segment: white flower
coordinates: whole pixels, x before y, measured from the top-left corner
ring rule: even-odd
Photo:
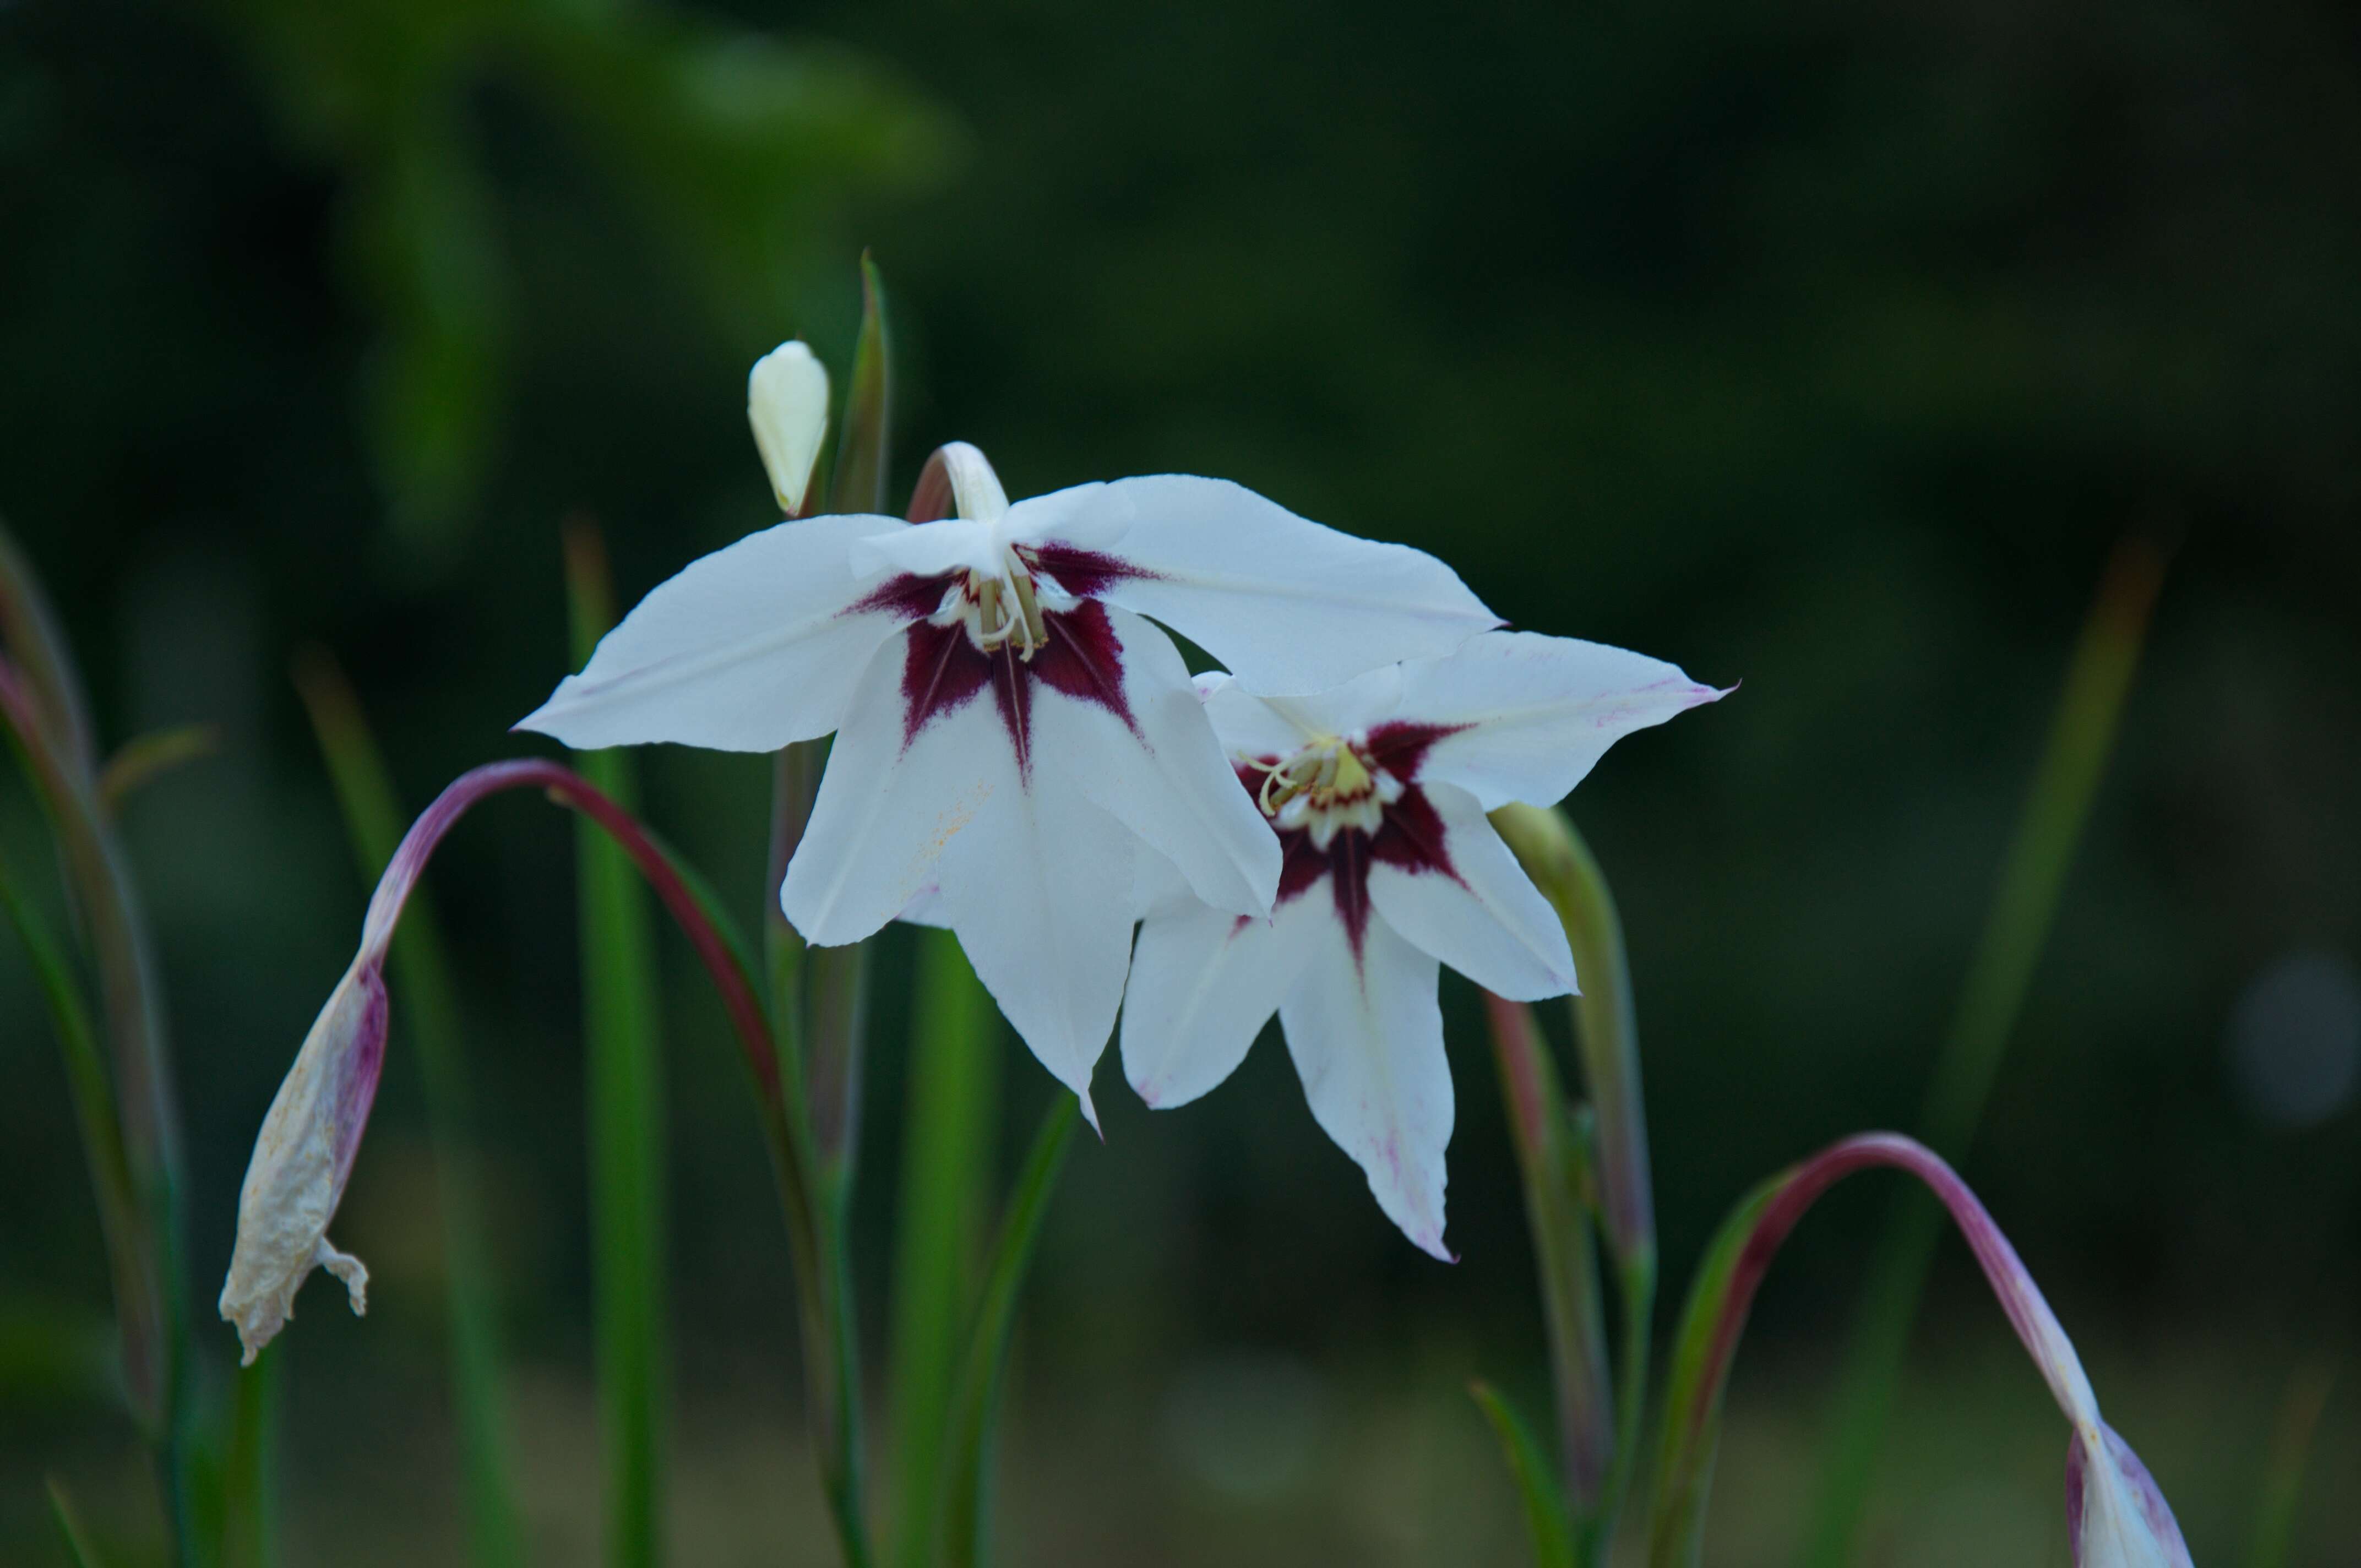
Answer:
[[[1421,1247],[1444,1259],[1444,1161],[1455,1112],[1436,994],[1442,961],[1501,996],[1530,1001],[1575,990],[1573,960],[1559,920],[1485,817],[1511,800],[1551,805],[1571,790],[1616,739],[1721,695],[1661,661],[1597,644],[1521,632],[1480,634],[1450,654],[1385,667],[1317,696],[1255,696],[1245,678],[1202,677],[1198,683],[1215,729],[1284,855],[1275,918],[1257,921],[1171,891],[1149,906],[1139,938],[1121,1037],[1126,1075],[1151,1107],[1181,1105],[1228,1077],[1275,1010],[1317,1122],[1362,1167],[1381,1209]]]
[[[879,516],[829,516],[777,526],[701,559],[652,592],[522,727],[582,749],[663,740],[759,752],[838,731],[814,811],[782,888],[785,915],[816,945],[857,942],[893,919],[924,889],[1012,1023],[1051,1072],[1082,1097],[1115,1021],[1129,963],[1136,844],[1146,843],[1209,905],[1238,915],[1267,915],[1279,888],[1279,846],[1235,781],[1160,620],[1268,690],[1314,691],[1399,657],[1444,652],[1498,621],[1442,563],[1411,549],[1361,541],[1308,521],[1232,483],[1174,475],[1085,485],[1011,505],[980,452],[960,444],[940,452],[960,516],[916,526]]]
[[[801,512],[827,428],[829,384],[826,370],[804,343],[792,339],[756,362],[748,378],[748,411],[750,425],[782,511],[792,517]]]

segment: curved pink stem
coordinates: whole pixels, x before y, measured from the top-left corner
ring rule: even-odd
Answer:
[[[1912,1138],[1894,1134],[1870,1134],[1841,1140],[1795,1168],[1761,1213],[1732,1271],[1689,1420],[1696,1429],[1708,1419],[1755,1292],[1778,1249],[1803,1214],[1836,1182],[1861,1169],[1881,1166],[1901,1169],[1921,1179],[1945,1205],[1980,1264],[2010,1321],[2070,1420],[2096,1419],[2095,1398],[2071,1344],[2013,1246],[1972,1192],[1942,1158]]]
[[[487,795],[519,787],[540,787],[559,804],[581,812],[598,824],[630,856],[684,932],[714,981],[762,1091],[774,1107],[780,1103],[780,1078],[775,1048],[763,1006],[736,955],[671,861],[634,817],[574,771],[550,761],[522,759],[480,766],[456,778],[414,822],[397,849],[371,900],[364,926],[362,951],[382,956],[402,907],[440,840],[460,817]]]

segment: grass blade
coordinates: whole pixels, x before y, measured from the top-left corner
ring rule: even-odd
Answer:
[[[101,1561],[91,1545],[61,1482],[53,1475],[46,1480],[52,1521],[68,1561],[75,1568],[100,1568]]]
[[[2135,536],[2119,546],[2108,566],[2073,655],[2044,751],[2005,858],[1991,909],[1938,1063],[1921,1121],[1923,1142],[1956,1163],[1972,1139],[2056,915],[2061,891],[2110,755],[2162,576],[2165,559],[2155,546]],[[1925,1278],[1940,1233],[1941,1212],[1927,1195],[1914,1190],[1898,1195],[1875,1255],[1837,1396],[1831,1431],[1805,1537],[1804,1562],[1811,1568],[1841,1568],[1852,1555]]]
[[[49,1007],[63,1058],[108,1255],[120,1336],[126,1363],[153,1343],[159,1329],[156,1283],[148,1266],[148,1243],[136,1187],[122,1143],[114,1096],[93,1023],[70,959],[16,886],[5,862],[0,862],[0,905],[19,936]]]
[[[230,1431],[224,1468],[223,1546],[221,1560],[225,1568],[273,1568],[279,1559],[275,1502],[277,1474],[276,1416],[279,1358],[266,1351],[254,1365],[236,1373]]]
[[[1495,1431],[1523,1501],[1537,1568],[1573,1568],[1577,1560],[1565,1500],[1558,1487],[1547,1458],[1523,1420],[1490,1386],[1477,1381],[1468,1390]]]
[[[606,1463],[606,1560],[616,1568],[650,1568],[661,1560],[665,1460],[664,1084],[659,1054],[653,932],[645,893],[623,851],[587,817],[577,825],[588,1080],[597,1361]],[[575,660],[584,663],[616,618],[603,543],[594,525],[577,520],[565,533],[566,576]],[[636,810],[636,779],[628,751],[611,749],[576,754],[581,773],[627,810]]]
[[[893,1291],[890,1353],[892,1431],[897,1457],[895,1560],[903,1568],[924,1568],[930,1556],[942,1479],[941,1463],[970,1288],[983,1244],[983,1194],[992,1155],[998,1069],[997,1011],[949,930],[921,931],[918,988],[907,1070],[909,1100],[906,1123]]]
[[[2286,1568],[2290,1557],[2305,1473],[2335,1376],[2331,1365],[2316,1364],[2299,1369],[2289,1383],[2269,1454],[2253,1542],[2247,1559],[2248,1568]]]
[[[137,737],[117,750],[99,773],[96,788],[101,807],[108,817],[117,817],[130,796],[157,777],[185,763],[213,754],[220,748],[219,728],[209,724],[190,724]]]
[[[390,953],[392,973],[423,1080],[443,1224],[457,1441],[468,1525],[469,1560],[479,1568],[510,1568],[523,1562],[521,1528],[509,1466],[504,1392],[487,1248],[479,1225],[483,1208],[473,1144],[472,1098],[464,1067],[462,1021],[449,959],[430,900],[422,889],[413,893]],[[294,678],[314,728],[364,879],[374,883],[401,839],[405,820],[380,753],[343,675],[323,652],[300,659]]]
[[[1080,1118],[1078,1099],[1061,1093],[1040,1126],[1018,1178],[993,1251],[961,1378],[944,1475],[943,1529],[946,1568],[976,1568],[987,1559],[990,1538],[990,1475],[996,1409],[1019,1294],[1058,1175]]]
[[[884,514],[889,471],[890,342],[882,277],[866,251],[861,258],[863,311],[847,395],[831,492],[831,510],[838,512]]]

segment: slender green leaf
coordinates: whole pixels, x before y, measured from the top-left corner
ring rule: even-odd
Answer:
[[[918,988],[907,1068],[908,1108],[905,1124],[891,1326],[892,1430],[897,1456],[895,1561],[904,1568],[924,1568],[929,1559],[941,1486],[941,1459],[970,1291],[983,1243],[983,1206],[996,1112],[998,1013],[950,931],[921,932]]]
[[[2305,1476],[2322,1416],[2336,1376],[2333,1365],[2315,1364],[2300,1368],[2289,1380],[2268,1459],[2246,1568],[2285,1568],[2290,1562]]]
[[[219,728],[209,724],[191,724],[140,736],[125,744],[108,761],[98,778],[97,791],[101,806],[109,817],[118,816],[130,796],[156,777],[187,762],[213,754],[220,745]]]
[[[221,1559],[224,1568],[274,1568],[279,1560],[276,1500],[278,1357],[266,1349],[255,1364],[236,1373],[229,1439],[224,1465],[223,1545]]]
[[[1650,1568],[1692,1568],[1698,1559],[1730,1358],[1716,1354],[1732,1278],[1764,1212],[1790,1181],[1791,1170],[1760,1183],[1730,1214],[1710,1243],[1697,1268],[1674,1341],[1660,1416],[1648,1555]]]
[[[990,1475],[997,1403],[1014,1323],[1016,1304],[1060,1167],[1080,1119],[1078,1100],[1062,1093],[1043,1120],[1018,1177],[993,1252],[960,1380],[944,1474],[943,1557],[947,1568],[975,1568],[987,1560],[990,1541]]]
[[[52,1520],[67,1559],[73,1568],[99,1568],[102,1561],[91,1545],[61,1481],[53,1475],[46,1480]]]
[[[191,1511],[195,1500],[189,1468],[188,1298],[181,1271],[179,1130],[170,1062],[152,951],[126,861],[96,800],[94,779],[71,748],[51,732],[38,692],[9,658],[0,657],[0,713],[58,839],[65,883],[95,970],[123,1155],[139,1208],[141,1264],[153,1310],[124,1313],[125,1383],[131,1408],[156,1453],[170,1519],[170,1539],[177,1562],[197,1549]],[[71,659],[60,645],[44,653],[52,668],[71,676]]]
[[[86,774],[94,770],[96,742],[82,688],[70,652],[40,580],[11,531],[0,523],[0,644],[22,669],[39,704],[45,724],[71,771]]]
[[[664,1085],[659,1051],[653,934],[646,894],[626,855],[596,824],[585,817],[577,824],[588,1079],[597,1361],[606,1458],[607,1561],[617,1568],[649,1568],[661,1560],[665,1464]],[[583,663],[615,620],[614,598],[603,545],[595,526],[577,520],[566,530],[566,572],[575,661]],[[636,809],[636,779],[629,751],[615,748],[576,754],[581,773],[627,810]]]
[[[129,1355],[156,1332],[155,1285],[148,1267],[144,1222],[122,1142],[111,1083],[81,984],[73,973],[70,959],[16,886],[5,863],[0,861],[0,905],[19,936],[40,986],[61,1051],[108,1256],[117,1314]]]
[[[840,512],[884,514],[890,463],[890,340],[882,277],[866,251],[861,260],[864,309],[846,400],[833,480],[831,510]]]
[[[1574,1568],[1577,1561],[1565,1500],[1557,1485],[1545,1454],[1518,1413],[1488,1384],[1477,1382],[1468,1390],[1494,1430],[1523,1502],[1537,1568]]]
[[[2133,537],[2119,546],[2105,573],[2070,665],[2045,747],[2004,862],[1990,910],[1934,1073],[1921,1121],[1923,1142],[1956,1163],[1972,1139],[2055,920],[2060,895],[2110,757],[2162,577],[2164,559],[2153,545]],[[1934,1201],[1915,1189],[1896,1195],[1875,1255],[1842,1373],[1806,1535],[1803,1560],[1808,1568],[1841,1568],[1850,1561],[1883,1443],[1914,1318],[1940,1231],[1941,1218]]]
[[[510,1470],[505,1398],[488,1250],[481,1228],[483,1205],[473,1138],[472,1096],[465,1068],[462,1017],[448,955],[430,898],[422,888],[412,894],[390,956],[400,1004],[422,1068],[444,1234],[453,1384],[471,1561],[479,1568],[504,1568],[523,1562],[522,1531]],[[404,819],[388,771],[348,685],[325,653],[314,652],[299,660],[295,678],[324,756],[360,870],[373,883],[401,839]]]

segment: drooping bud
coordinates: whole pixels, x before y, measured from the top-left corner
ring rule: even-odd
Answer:
[[[366,1312],[367,1271],[359,1260],[330,1245],[326,1234],[349,1177],[380,1077],[388,1030],[388,1002],[381,971],[382,953],[363,949],[319,1014],[265,1118],[241,1191],[236,1248],[219,1304],[222,1317],[236,1327],[247,1365],[291,1316],[293,1298],[314,1266],[325,1266],[345,1284],[355,1314]]]
[[[1677,1336],[1658,1458],[1653,1528],[1656,1562],[1697,1562],[1723,1389],[1753,1297],[1774,1255],[1801,1217],[1832,1184],[1859,1170],[1877,1167],[1899,1169],[1923,1182],[1949,1211],[2014,1329],[2072,1429],[2066,1476],[2066,1503],[2077,1568],[2191,1568],[2191,1557],[2162,1493],[2130,1447],[2107,1426],[2076,1350],[2015,1249],[1981,1202],[1946,1162],[1916,1140],[1885,1133],[1850,1137],[1759,1185],[1726,1221],[1699,1267]]]
[[[789,340],[756,362],[748,378],[748,412],[751,427],[782,511],[793,518],[802,511],[827,429],[830,386],[826,370],[802,340]]]
[[[2069,1531],[2077,1568],[2192,1568],[2191,1558],[2169,1507],[2142,1462],[2125,1442],[2102,1421],[2079,1425],[2068,1457],[2066,1485]]]

